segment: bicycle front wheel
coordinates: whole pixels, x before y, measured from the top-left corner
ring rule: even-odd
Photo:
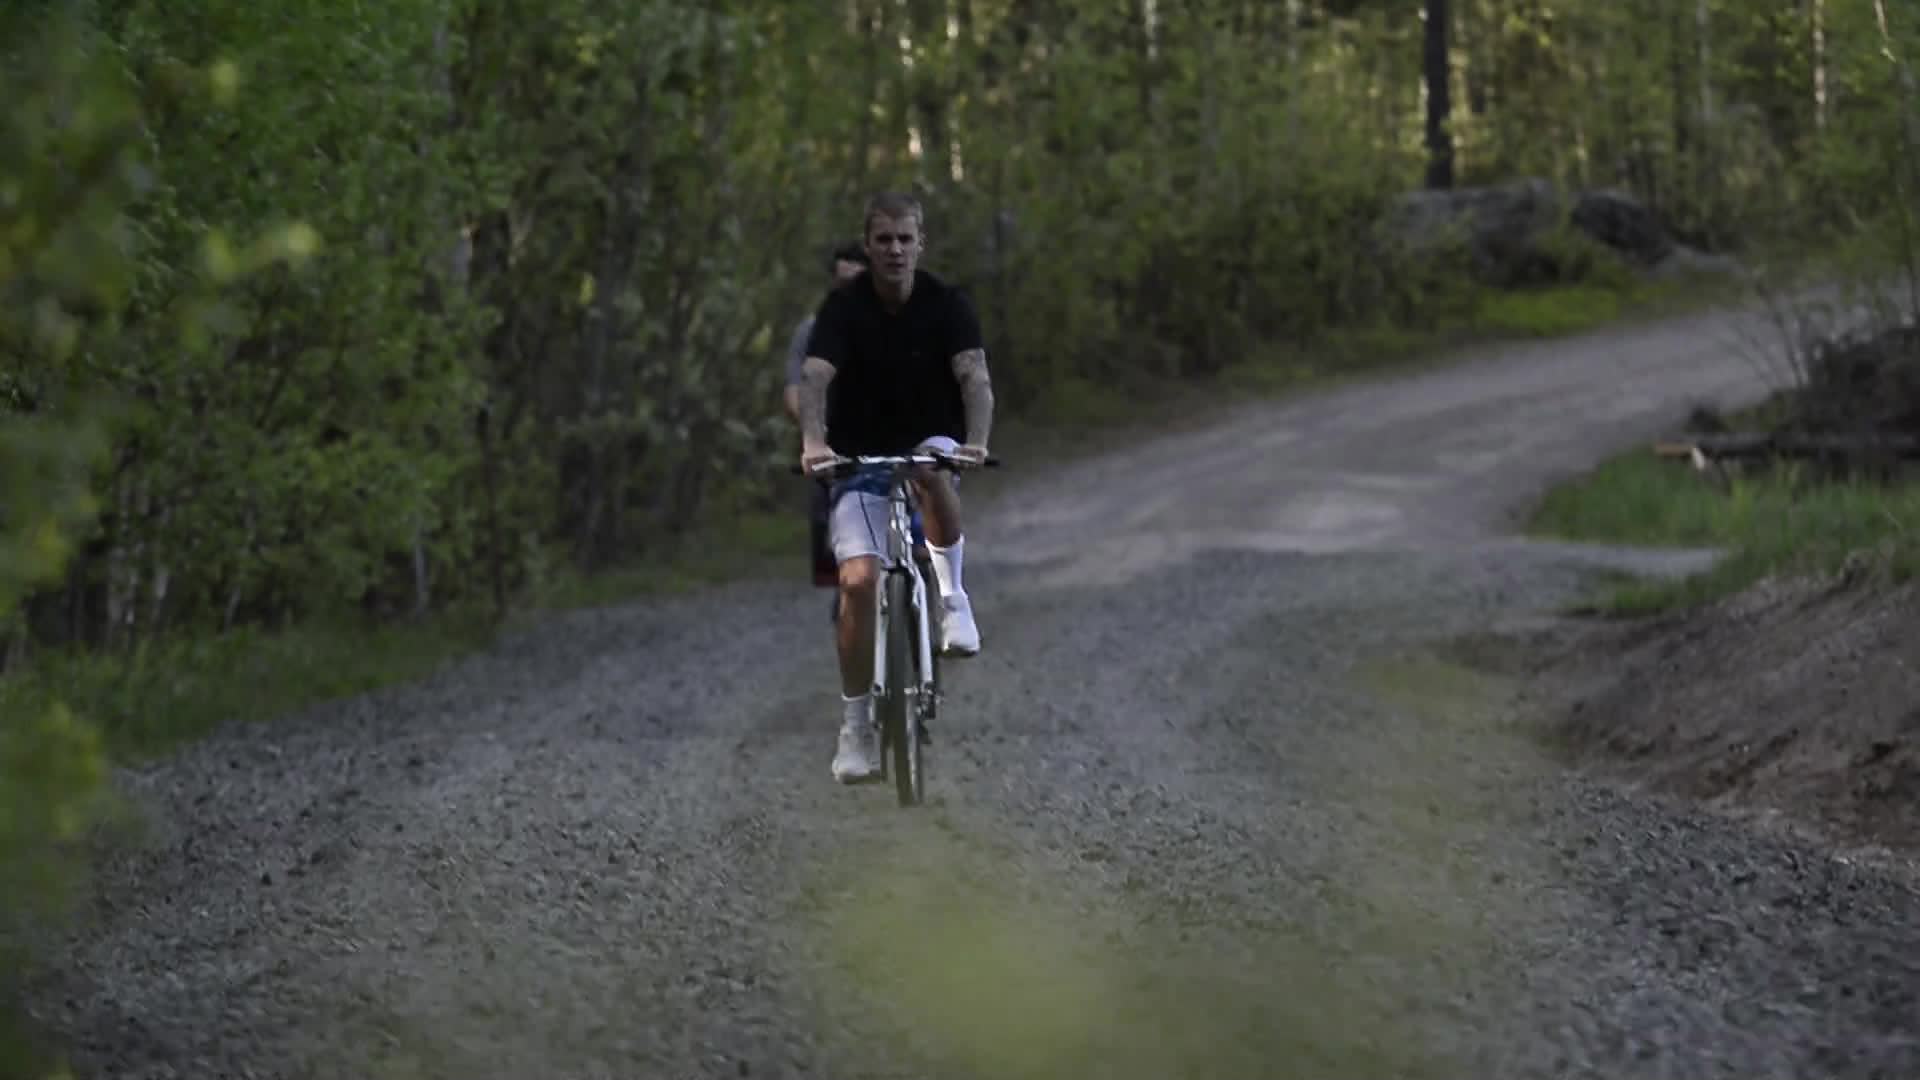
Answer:
[[[918,666],[914,650],[911,577],[904,573],[891,573],[886,580],[888,618],[886,622],[888,685],[879,706],[883,738],[889,749],[899,806],[917,806],[924,800],[924,779],[919,725],[909,705],[909,689],[917,683]]]

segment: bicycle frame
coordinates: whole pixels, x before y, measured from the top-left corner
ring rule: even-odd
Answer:
[[[888,611],[888,591],[883,585],[877,589],[872,694],[882,697],[891,683],[899,679],[913,707],[911,713],[919,723],[932,717],[937,695],[926,580],[913,553],[909,467],[917,465],[939,465],[944,459],[931,455],[911,455],[900,457],[854,459],[859,465],[886,463],[894,467],[889,489],[889,547],[882,563],[882,578],[903,573],[910,581],[911,613]],[[916,673],[889,672],[887,642],[891,619],[904,616],[914,621]]]

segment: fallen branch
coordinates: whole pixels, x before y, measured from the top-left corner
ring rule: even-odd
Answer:
[[[1663,457],[1686,457],[1699,467],[1703,459],[1722,458],[1811,457],[1844,457],[1891,456],[1905,458],[1920,458],[1920,437],[1888,434],[1848,435],[1729,433],[1664,440],[1653,445],[1655,453]]]

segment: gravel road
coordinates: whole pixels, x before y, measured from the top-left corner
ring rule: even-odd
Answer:
[[[1570,774],[1547,757],[1496,681],[1436,660],[1441,639],[1548,610],[1578,594],[1596,566],[1688,560],[1525,542],[1510,535],[1514,509],[1553,477],[1657,431],[1696,399],[1734,405],[1764,389],[1738,317],[1715,314],[1494,351],[1418,375],[1244,408],[1212,427],[1057,468],[1028,461],[969,488],[997,490],[971,524],[968,570],[987,650],[949,668],[951,697],[933,751],[934,805],[903,813],[884,787],[838,788],[828,778],[837,708],[822,595],[795,577],[559,617],[416,685],[228,731],[122,780],[152,819],[142,841],[109,861],[97,907],[34,986],[39,1018],[68,1040],[81,1077],[838,1077],[1493,1077],[1724,1078],[1920,1076],[1920,892],[1902,866],[1854,862]]]

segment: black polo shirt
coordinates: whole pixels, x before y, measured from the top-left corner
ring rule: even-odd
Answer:
[[[829,447],[843,456],[904,454],[929,436],[946,435],[964,443],[965,413],[959,387],[952,370],[952,358],[961,351],[985,347],[974,308],[964,295],[927,271],[916,271],[913,290],[899,313],[888,311],[867,272],[831,292],[820,306],[805,352],[834,364],[836,372],[828,391],[827,423]]]

